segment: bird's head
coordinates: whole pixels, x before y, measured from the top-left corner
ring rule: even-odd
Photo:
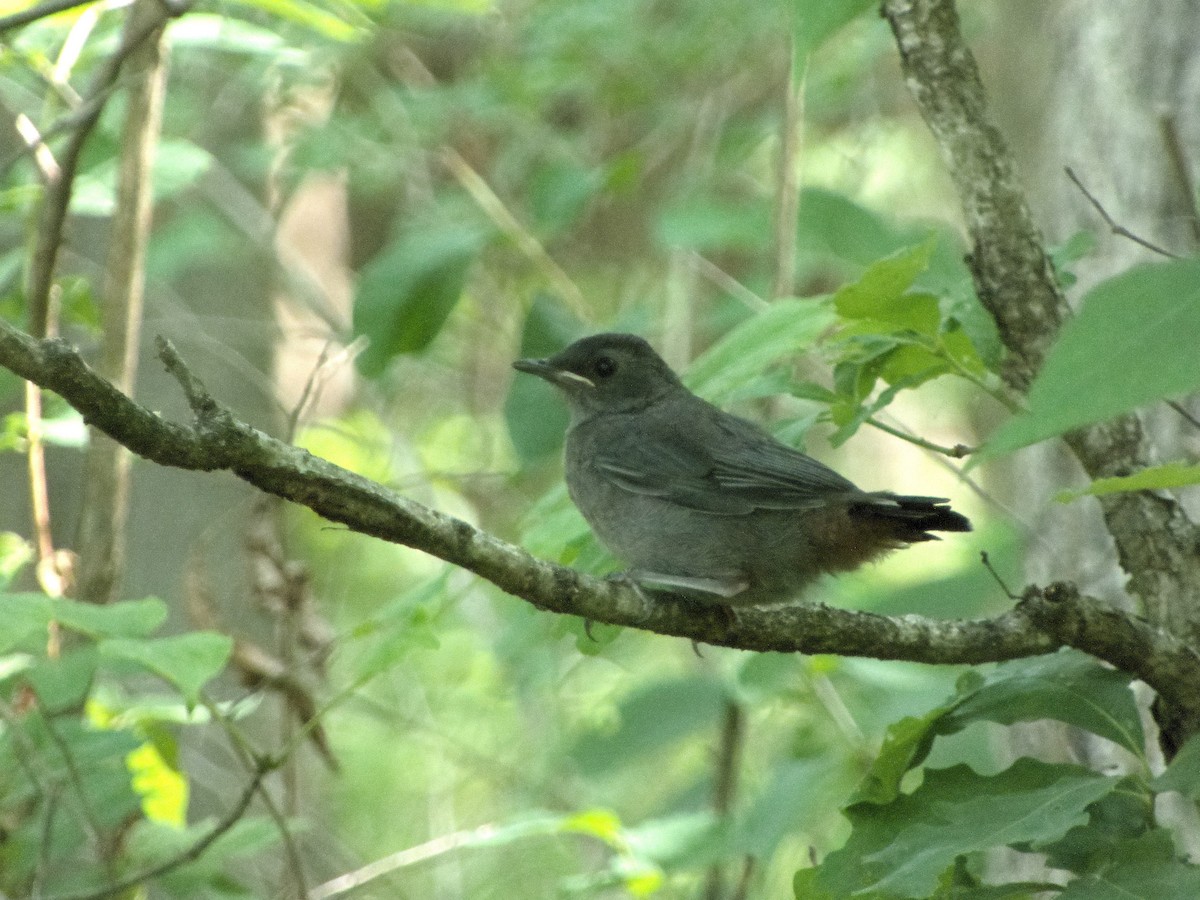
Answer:
[[[678,377],[644,339],[630,334],[606,333],[583,338],[551,357],[543,359],[519,359],[512,365],[520,371],[536,375],[555,385],[566,395],[574,421],[602,412],[626,412],[644,408],[668,393],[682,387]]]

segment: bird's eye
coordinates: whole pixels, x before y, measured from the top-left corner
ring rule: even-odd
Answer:
[[[594,362],[593,369],[595,375],[601,378],[606,378],[614,374],[617,368],[616,362],[610,356],[601,356]]]

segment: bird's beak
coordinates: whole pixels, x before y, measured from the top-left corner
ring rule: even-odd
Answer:
[[[595,383],[583,376],[571,371],[558,368],[545,359],[539,359],[528,358],[514,361],[512,366],[519,371],[535,375],[563,388],[582,385],[591,388],[595,388]]]

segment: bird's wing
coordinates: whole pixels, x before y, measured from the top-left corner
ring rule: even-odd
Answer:
[[[820,505],[832,496],[861,494],[853,484],[819,462],[780,443],[748,421],[723,413],[717,415],[643,418],[618,439],[604,442],[606,449],[593,457],[593,467],[613,484],[630,492],[659,497],[686,507],[718,514],[743,515],[757,509],[802,509]],[[692,424],[686,429],[673,424],[681,420]]]

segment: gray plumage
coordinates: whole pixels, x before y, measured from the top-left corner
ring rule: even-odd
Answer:
[[[691,393],[645,340],[630,334],[602,334],[582,339],[551,358],[518,360],[514,367],[550,381],[564,392],[572,415],[565,447],[565,473],[570,496],[599,538],[612,553],[631,567],[630,576],[647,585],[735,606],[787,601],[821,574],[849,570],[885,552],[918,541],[936,540],[930,531],[970,531],[969,520],[948,508],[946,499],[864,491],[823,464],[779,442],[753,423],[722,411]]]

